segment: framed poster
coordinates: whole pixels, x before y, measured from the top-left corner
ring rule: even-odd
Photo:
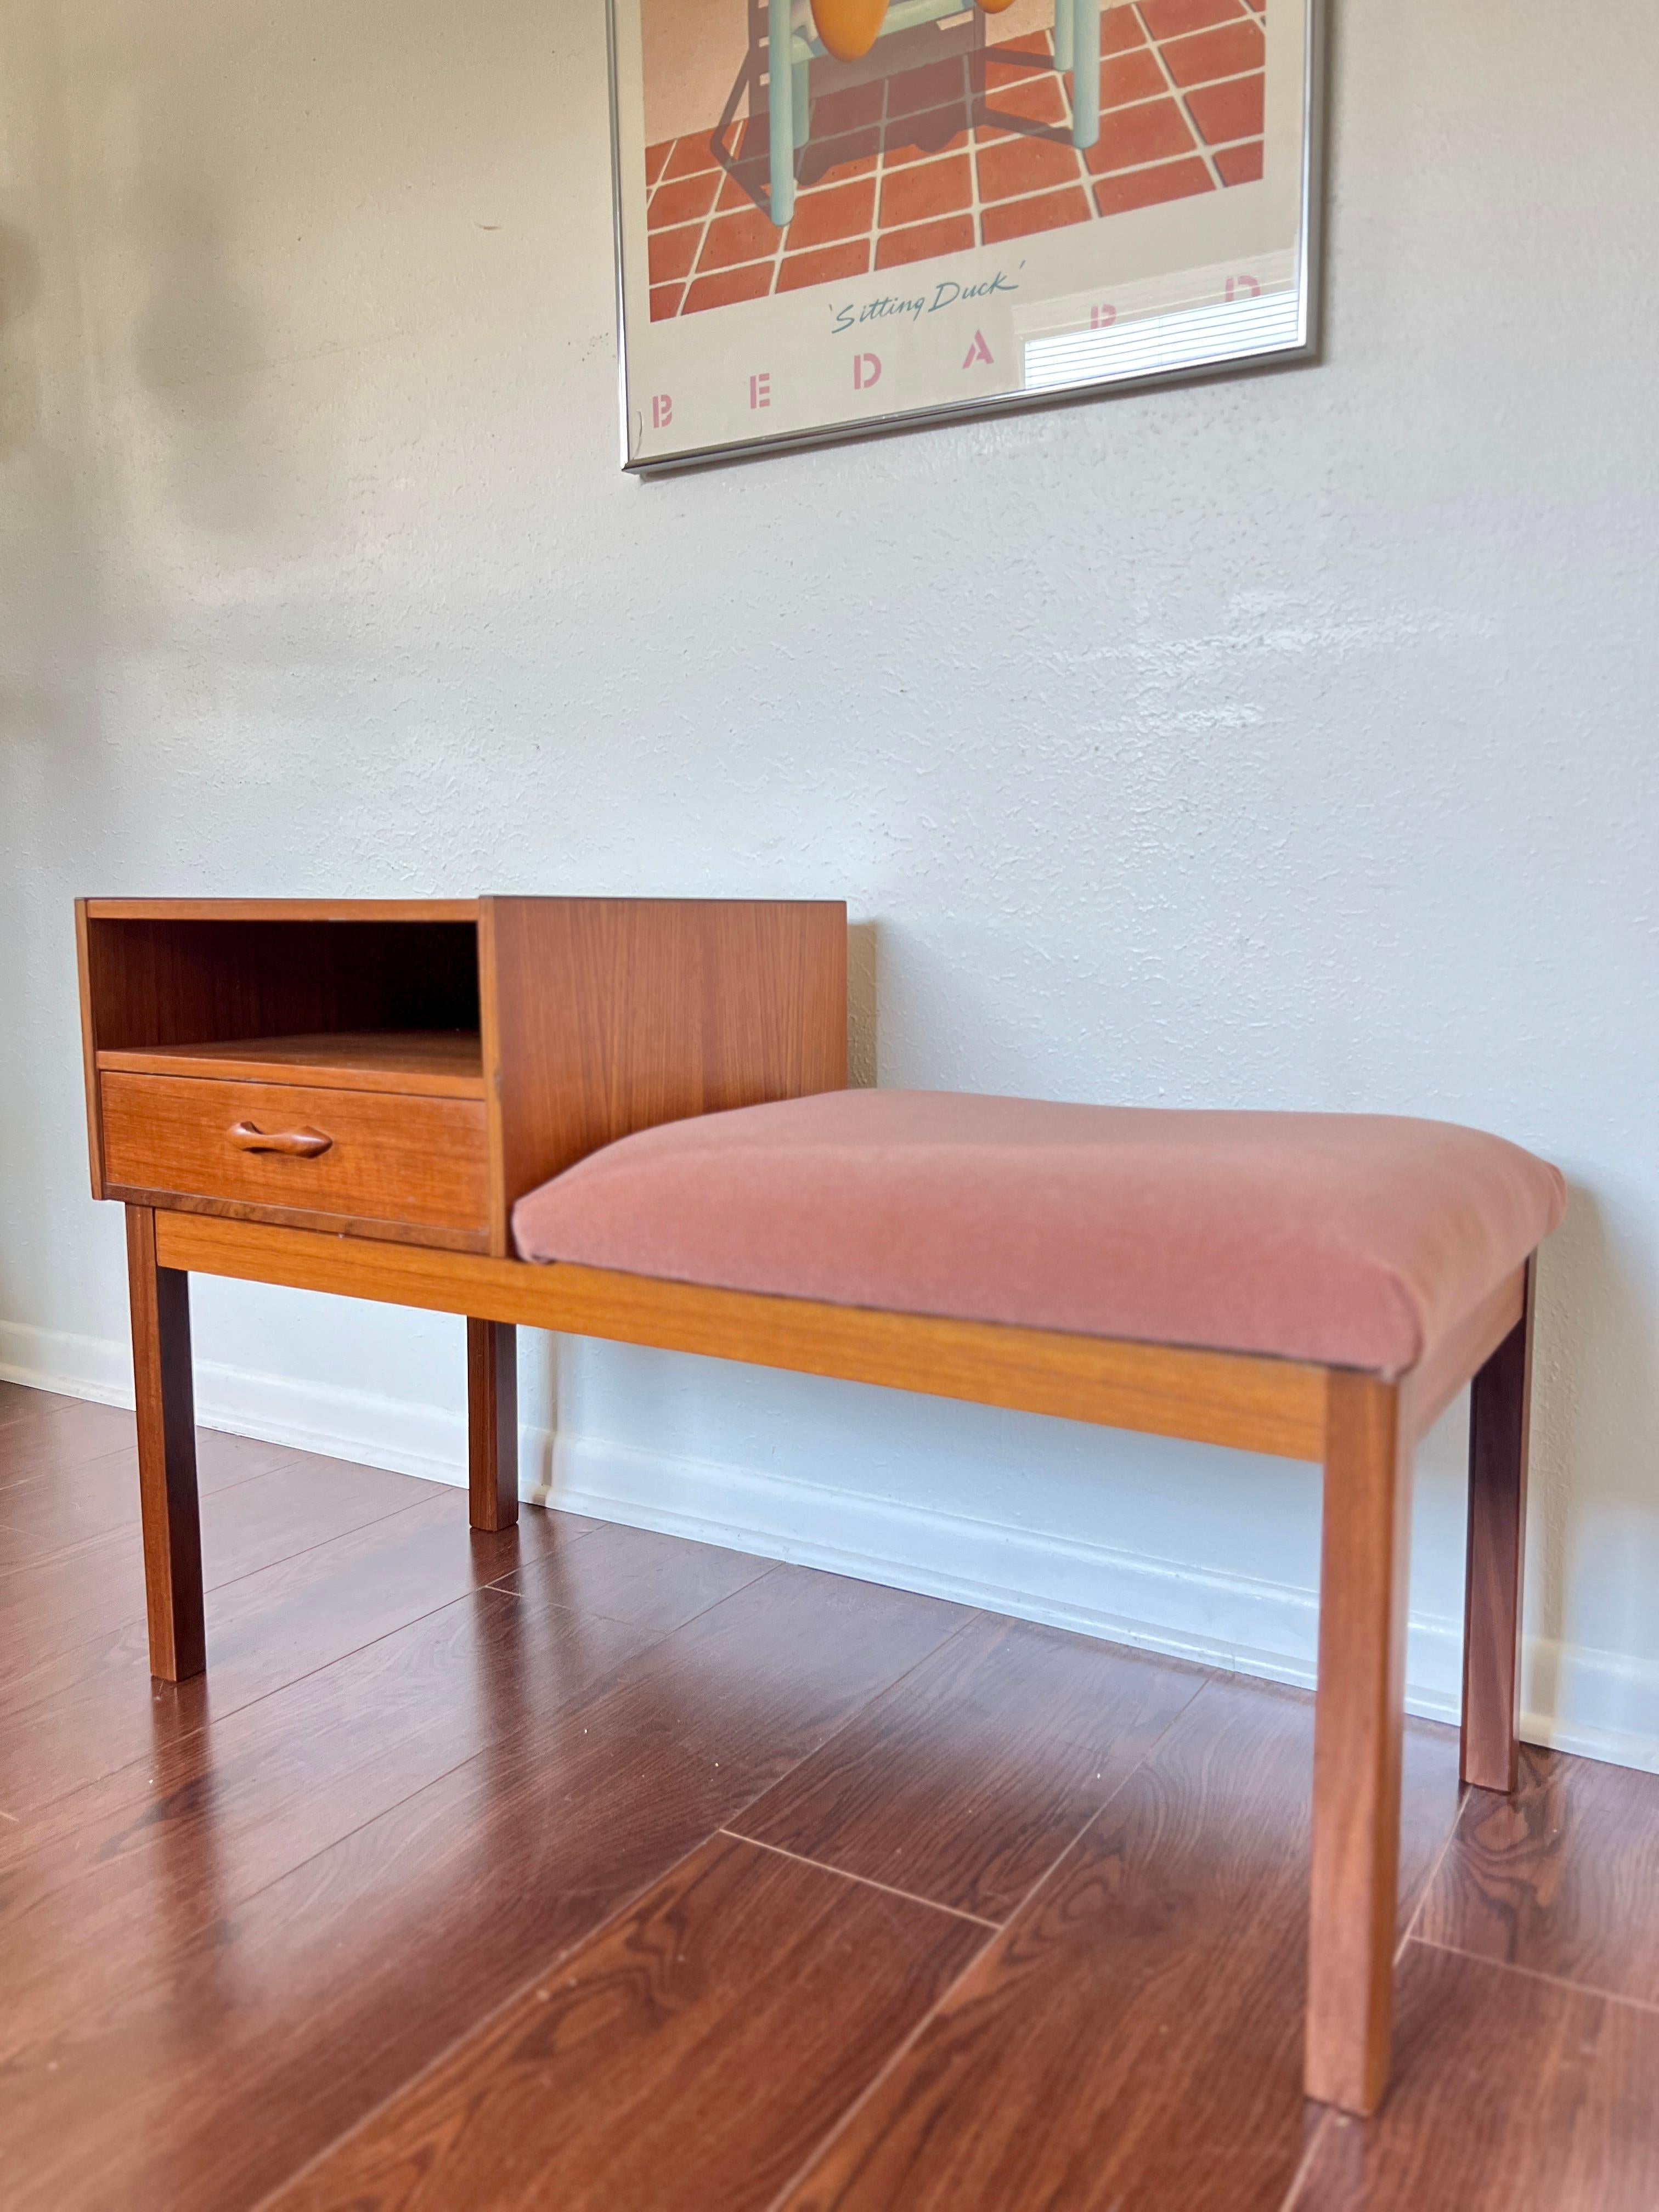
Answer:
[[[1310,356],[1316,343],[1319,0],[610,0],[624,468],[644,471],[1236,367]]]

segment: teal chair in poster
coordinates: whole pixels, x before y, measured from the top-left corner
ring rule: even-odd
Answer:
[[[780,96],[783,73],[775,60],[769,63],[772,87],[769,112],[769,205],[773,222],[781,228],[791,222],[794,210],[796,155],[808,143],[811,62],[828,58],[828,51],[817,36],[809,9],[797,25],[793,0],[769,0],[769,55],[788,58],[789,96]],[[1081,150],[1095,145],[1099,135],[1100,0],[1055,0],[1055,67],[1073,78],[1073,144]],[[878,39],[963,14],[963,0],[890,0]]]

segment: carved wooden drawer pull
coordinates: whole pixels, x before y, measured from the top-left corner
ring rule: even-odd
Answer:
[[[308,1127],[289,1132],[264,1133],[252,1121],[244,1120],[234,1124],[228,1133],[231,1141],[241,1150],[254,1152],[269,1152],[301,1157],[314,1157],[330,1150],[333,1140],[330,1136]]]

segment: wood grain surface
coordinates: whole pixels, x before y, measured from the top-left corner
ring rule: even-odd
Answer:
[[[248,2212],[274,2191],[301,2203],[467,2206],[524,2201],[583,2204],[820,2203],[931,2212],[1644,2212],[1656,2200],[1659,1777],[1528,1752],[1516,1805],[1470,1791],[1453,1836],[1457,1745],[1449,1729],[1406,1724],[1396,2081],[1377,2118],[1356,2123],[1299,2098],[1312,1703],[1304,1693],[1212,1677],[1156,1734],[1147,1680],[1193,1680],[1165,1662],[825,1576],[532,1509],[509,1531],[471,1532],[457,1491],[279,1451],[201,1436],[211,1677],[151,1685],[132,1528],[84,1541],[85,1518],[132,1473],[132,1417],[0,1386],[0,1510],[56,1549],[0,1576],[0,2184],[8,2211]],[[1088,1822],[997,1930],[890,1890],[867,1866],[985,1902],[1024,1883],[1075,1808]],[[940,1923],[975,1946],[953,1975],[924,1931]],[[785,1820],[781,1847],[721,1834]],[[1089,1759],[1111,1794],[1067,1797]]]
[[[526,1610],[487,1589],[457,1600],[268,1697],[161,1748],[141,1777],[121,1768],[0,1840],[0,2056],[7,2056],[118,1998],[159,1941],[185,1942],[262,1888],[446,1774],[507,1730],[535,1725],[611,1675],[651,1641],[648,1632],[547,1608]],[[507,1663],[526,1670],[514,1698],[503,1706],[491,1689]]]
[[[744,1553],[623,1525],[594,1523],[591,1535],[581,1546],[542,1549],[501,1581],[500,1587],[535,1604],[551,1604],[669,1632],[772,1571],[774,1563]]]
[[[512,1325],[469,1317],[466,1327],[469,1489],[471,1525],[483,1531],[498,1531],[513,1526],[519,1517],[519,1446],[517,1337]]]
[[[201,1498],[204,1583],[210,1591],[429,1497],[431,1486],[382,1470],[352,1468],[324,1458],[295,1455],[273,1476]],[[5,1601],[0,1607],[0,1680],[27,1671],[91,1637],[145,1618],[143,1564],[139,1548],[125,1529],[78,1553],[43,1561],[3,1578]]]
[[[542,1546],[567,1547],[597,1525],[568,1515],[536,1512],[518,1529],[489,1537],[469,1533],[455,1493],[444,1486],[410,1485],[420,1499],[307,1544],[318,1524],[306,1511],[315,1480],[298,1455],[270,1475],[275,1510],[267,1498],[204,1499],[210,1559],[222,1551],[222,1517],[240,1510],[246,1518],[237,1547],[245,1566],[262,1543],[270,1562],[216,1584],[210,1565],[205,1605],[210,1673],[182,1684],[155,1684],[149,1675],[141,1596],[125,1585],[134,1618],[120,1625],[121,1599],[88,1560],[55,1571],[60,1596],[77,1582],[90,1583],[94,1603],[85,1611],[68,1610],[82,1637],[30,1661],[21,1656],[0,1683],[0,1808],[22,1816],[276,1692],[505,1573]],[[322,1478],[337,1506],[349,1505],[356,1472],[324,1461]],[[131,1560],[131,1538],[117,1538],[108,1559]]]
[[[1659,2006],[1659,1777],[1522,1746],[1517,1788],[1512,1798],[1485,1791],[1472,1792],[1424,1908],[1418,1932],[1427,1941],[1638,2002]]]
[[[1380,2102],[1389,2073],[1397,1888],[1412,1490],[1411,1444],[1399,1387],[1371,1376],[1333,1374],[1323,1483],[1306,2064],[1308,2094],[1352,2112],[1370,2112]]]
[[[481,1042],[477,1030],[332,1033],[226,1041],[210,1046],[191,1043],[98,1052],[95,1066],[105,1071],[302,1084],[310,1087],[392,1091],[400,1094],[483,1099],[483,1087]]]
[[[1635,2008],[1414,1942],[1408,1944],[1400,1975],[1400,2081],[1380,2122],[1332,2120],[1318,2140],[1309,2171],[1285,2212],[1650,2212],[1659,2200],[1659,2011]]]
[[[477,1030],[480,1024],[476,906],[414,902],[358,906],[347,917],[333,902],[89,902],[81,915],[84,1016],[91,1060],[100,1052],[340,1032]]]
[[[252,2203],[373,2109],[454,2040],[645,1889],[960,1625],[959,1608],[780,1568],[648,1649],[618,1684],[551,1713],[538,1711],[534,1672],[504,1645],[483,1687],[493,1743],[164,1952],[152,1976],[134,1973],[63,2027],[31,2039],[0,2073],[0,2130],[16,2177],[8,2212],[60,2211],[70,2191],[184,2212]],[[207,1871],[197,1859],[185,1870],[193,1892]]]
[[[364,924],[395,922],[421,923],[476,921],[477,910],[477,898],[445,899],[168,898],[90,897],[82,902],[90,919],[161,921],[317,922]]]
[[[1310,2122],[1300,2078],[1311,1710],[1305,1697],[1218,1680],[1209,1683],[957,1986],[786,2201],[795,2212],[1111,2212],[1126,2205],[1188,2212],[1278,2212],[1305,2150]],[[1455,1802],[1455,1744],[1449,1730],[1416,1736],[1407,1831],[1413,1887],[1424,1881]]]
[[[647,1126],[695,1115],[844,1087],[847,1065],[847,911],[839,902],[496,897],[480,902],[479,945],[484,1060],[490,1119],[492,1251],[503,1257],[510,1251],[509,1211],[517,1199],[600,1146]]]
[[[488,1226],[464,1229],[289,1206],[112,1183],[106,1186],[104,1197],[151,1207],[167,1214],[185,1213],[230,1222],[252,1223],[323,1235],[333,1238],[415,1245],[446,1252],[480,1255],[488,1250]]]
[[[1286,1362],[872,1310],[720,1290],[564,1264],[545,1267],[169,1213],[157,1222],[161,1248],[171,1266],[630,1342],[635,1342],[1306,1459],[1322,1459],[1326,1447],[1327,1370]]]
[[[1462,1725],[1464,1781],[1480,1788],[1508,1792],[1516,1784],[1521,1686],[1521,1637],[1528,1466],[1535,1261],[1528,1263],[1523,1314],[1475,1374],[1471,1389]]]
[[[476,1101],[376,1091],[318,1090],[294,1085],[109,1073],[101,1075],[106,1185],[234,1200],[248,1207],[277,1207],[412,1224],[483,1231],[486,1222],[487,1177],[483,1106]],[[250,1122],[269,1134],[305,1130],[326,1139],[326,1148],[313,1157],[246,1150],[231,1133]]]
[[[196,1460],[188,1278],[157,1260],[154,1215],[148,1208],[129,1206],[125,1217],[143,1546],[151,1674],[171,1682],[200,1674],[205,1662],[201,1533]]]
[[[1206,1678],[1200,1670],[1027,1623],[981,1616],[732,1823],[736,1832],[918,1897],[998,1922],[1017,1907],[1194,1696]]]
[[[650,2206],[652,2212],[764,2212],[829,2125],[856,2098],[988,1937],[977,1924],[723,1836],[704,1845],[609,1929],[504,2010],[489,2031],[422,2078],[271,2207],[271,2212],[428,2212],[468,2204],[514,2212],[556,2204],[571,2212]],[[708,2083],[743,2081],[746,2094],[710,2103]]]
[[[33,1478],[0,1486],[0,1573],[45,1562],[85,1545],[103,1542],[120,1530],[138,1531],[141,1519],[141,1497],[133,1419],[108,1409],[111,1419],[106,1431],[110,1448],[81,1463],[70,1485],[52,1480],[48,1469],[61,1448],[46,1437],[37,1441],[33,1455],[39,1472]],[[282,1447],[197,1431],[198,1489],[203,1497],[271,1472],[289,1456]]]
[[[8,1489],[85,1466],[100,1455],[136,1444],[136,1429],[131,1412],[119,1407],[73,1399],[13,1383],[0,1383],[0,1496]]]

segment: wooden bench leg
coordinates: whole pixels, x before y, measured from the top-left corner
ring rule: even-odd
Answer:
[[[173,1682],[201,1674],[206,1662],[187,1274],[157,1265],[154,1210],[128,1206],[126,1218],[137,1439],[150,1664],[153,1675]]]
[[[1470,1413],[1468,1518],[1461,1775],[1464,1783],[1499,1792],[1512,1792],[1517,1779],[1521,1612],[1528,1451],[1534,1261],[1528,1264],[1523,1318],[1474,1376]]]
[[[1308,2095],[1361,2115],[1376,2110],[1386,2087],[1390,2059],[1398,1870],[1411,1499],[1411,1453],[1398,1388],[1370,1376],[1331,1373],[1323,1496],[1323,1528],[1314,1783],[1310,1981],[1304,2081]]]
[[[516,1330],[512,1325],[467,1318],[470,1498],[471,1527],[496,1532],[515,1525],[519,1516]]]

